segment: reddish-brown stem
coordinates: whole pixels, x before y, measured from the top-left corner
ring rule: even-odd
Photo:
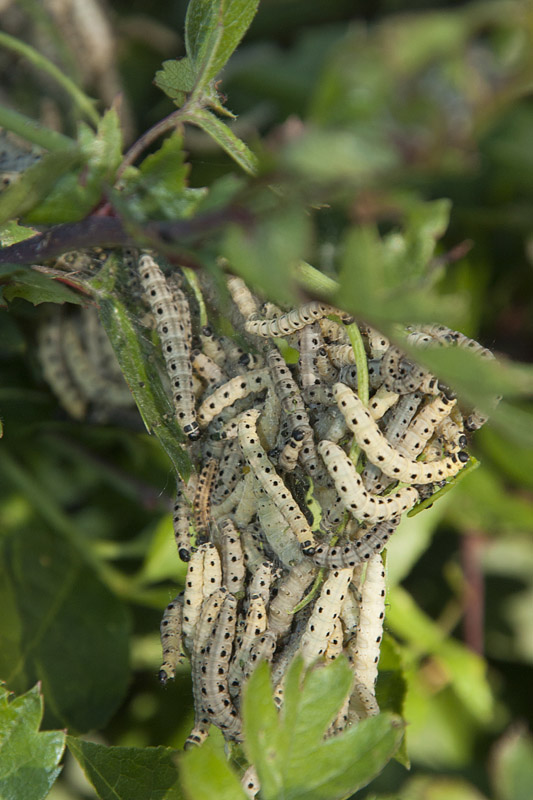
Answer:
[[[477,531],[471,531],[462,537],[461,553],[464,579],[464,590],[463,595],[464,617],[463,627],[465,644],[472,650],[482,655],[484,648],[484,602],[485,590],[483,573],[481,567],[481,556],[486,544],[485,537]]]

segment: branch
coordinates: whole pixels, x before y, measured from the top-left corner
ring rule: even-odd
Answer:
[[[159,247],[163,250],[173,245],[182,244],[184,240],[197,240],[206,236],[222,226],[229,223],[250,226],[254,216],[243,208],[230,207],[200,215],[192,219],[173,222],[149,222],[134,235],[126,228],[122,220],[117,217],[105,217],[92,215],[79,222],[63,224],[13,245],[0,249],[0,264],[24,265],[56,258],[66,252],[94,247],[138,246],[144,238],[146,246]]]

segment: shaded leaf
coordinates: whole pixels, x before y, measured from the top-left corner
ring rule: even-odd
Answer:
[[[166,747],[109,747],[68,736],[67,743],[69,749],[79,763],[101,800],[182,800],[183,796],[180,790],[176,762],[177,751]]]
[[[162,69],[156,72],[154,80],[155,85],[163,91],[180,107],[185,103],[187,96],[194,88],[196,74],[195,67],[192,61],[188,56],[179,60],[168,60],[163,62]]]
[[[45,302],[63,303],[67,302],[82,305],[87,302],[87,298],[82,294],[75,292],[58,279],[50,277],[34,270],[16,271],[10,283],[2,288],[2,295],[7,301],[11,301],[16,297],[22,298],[35,305]]]
[[[533,783],[533,739],[530,735],[519,729],[515,729],[508,732],[500,741],[495,749],[495,757],[493,763],[493,779],[496,792],[497,800],[530,800]]]
[[[62,176],[84,161],[84,157],[77,146],[72,148],[46,154],[43,158],[31,166],[21,175],[20,179],[6,188],[0,196],[0,225],[12,218],[27,215],[41,200],[49,195],[53,187],[60,181]]]
[[[5,798],[24,798],[24,800],[40,800],[47,796],[61,770],[59,765],[65,746],[65,733],[61,731],[38,732],[43,714],[43,701],[39,686],[35,686],[25,694],[18,697],[10,696],[4,686],[0,684],[0,797]]]
[[[12,531],[0,540],[0,592],[3,611],[3,622],[0,634],[0,672],[14,689],[23,690],[37,679],[41,680],[47,704],[46,712],[53,724],[67,725],[81,731],[105,725],[122,700],[129,680],[128,661],[129,619],[123,605],[99,579],[74,546],[63,537],[42,529]]]
[[[161,375],[153,358],[155,348],[145,333],[141,331],[137,318],[126,306],[114,291],[122,263],[115,257],[110,257],[96,279],[91,282],[99,303],[100,317],[116,355],[125,379],[134,397],[146,427],[148,431],[156,435],[179,474],[187,481],[190,474],[191,464],[187,453],[179,444],[184,441],[184,436],[175,418],[175,412],[162,383]]]
[[[36,230],[19,225],[17,221],[11,221],[4,224],[0,229],[0,243],[2,247],[6,247],[24,240],[36,234]]]
[[[383,637],[380,651],[378,681],[376,687],[376,697],[381,711],[393,712],[400,717],[404,717],[404,707],[407,690],[407,682],[400,645],[386,632]],[[405,736],[395,758],[408,769],[410,765],[407,744],[407,736]]]

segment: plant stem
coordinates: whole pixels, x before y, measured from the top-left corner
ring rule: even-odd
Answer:
[[[59,151],[77,146],[74,140],[58,132],[45,127],[36,121],[10,108],[0,105],[0,126],[15,133],[24,139],[42,147],[49,151]]]
[[[96,126],[99,121],[99,116],[94,107],[95,101],[88,97],[72,80],[62,73],[60,69],[51,61],[29,45],[10,35],[0,31],[0,44],[9,49],[20,54],[38,69],[46,73],[56,81],[70,96],[74,103],[85,116]]]

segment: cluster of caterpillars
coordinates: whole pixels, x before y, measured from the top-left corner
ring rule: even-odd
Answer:
[[[451,391],[377,331],[364,324],[358,326],[365,349],[370,396],[367,404],[360,399],[358,367],[349,335],[354,320],[347,312],[314,300],[285,312],[270,303],[261,303],[238,276],[226,278],[231,308],[216,308],[219,301],[207,277],[197,276],[211,326],[200,324],[197,293],[187,291],[187,282],[163,271],[152,254],[142,253],[135,261],[140,290],[156,328],[176,418],[188,440],[187,447],[194,470],[186,484],[179,478],[173,520],[178,555],[188,565],[185,588],[167,607],[161,625],[163,656],[160,677],[165,684],[185,658],[191,663],[196,723],[186,743],[201,744],[211,724],[218,726],[228,740],[242,740],[241,706],[244,683],[260,660],[271,661],[276,702],[282,706],[285,671],[295,654],[316,668],[344,652],[353,672],[352,692],[325,735],[331,736],[379,711],[375,691],[385,608],[385,574],[381,553],[405,513],[459,473],[468,461],[467,436],[487,420],[476,408],[464,414]],[[407,328],[407,342],[416,347],[447,346],[474,349],[482,357],[493,358],[492,353],[463,335],[440,325]],[[233,326],[235,336],[217,335],[222,317]],[[250,774],[245,789],[253,797],[258,787]],[[283,355],[289,351],[295,362],[289,365]]]
[[[260,660],[271,661],[276,701],[283,703],[283,679],[290,660],[299,653],[307,665],[324,663],[344,652],[354,672],[353,691],[326,735],[332,735],[378,710],[375,688],[385,606],[385,576],[381,553],[404,513],[460,472],[468,461],[467,432],[479,428],[486,420],[476,409],[464,415],[450,391],[373,328],[361,326],[371,390],[368,406],[358,396],[358,371],[346,327],[355,322],[346,312],[315,300],[285,313],[270,303],[261,304],[239,277],[229,277],[226,284],[234,306],[229,316],[240,338],[217,336],[211,326],[195,330],[183,291],[176,295],[153,257],[146,254],[139,258],[139,272],[147,303],[154,315],[170,380],[177,417],[189,438],[190,457],[196,468],[187,485],[180,481],[174,512],[174,530],[179,555],[188,565],[185,589],[167,607],[162,623],[163,662],[160,675],[163,682],[173,677],[177,666],[186,656],[191,662],[196,721],[187,743],[201,743],[213,723],[231,740],[241,740],[241,695],[247,678]],[[474,348],[485,358],[493,354],[461,334],[437,325],[408,329],[408,341],[415,346],[453,346]],[[289,367],[282,353],[288,345],[298,352],[297,362]],[[360,456],[356,464],[350,456],[355,444]]]

